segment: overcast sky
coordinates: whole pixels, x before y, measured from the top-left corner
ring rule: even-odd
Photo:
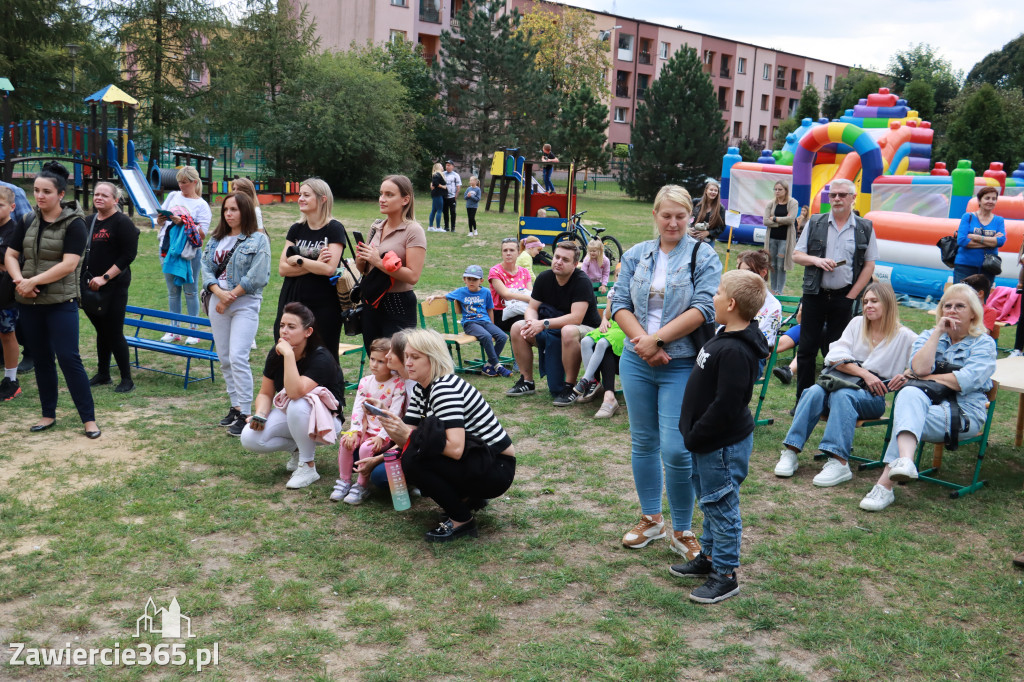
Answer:
[[[719,2],[684,2],[680,0],[560,0],[567,4],[672,26],[787,51],[813,58],[883,71],[893,53],[919,43],[928,43],[966,75],[974,64],[1024,31],[1024,0],[997,0],[993,2],[956,0],[847,0],[843,2],[806,2],[794,0],[723,0]]]

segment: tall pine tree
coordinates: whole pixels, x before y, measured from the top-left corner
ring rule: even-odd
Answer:
[[[556,154],[563,160],[570,159],[578,171],[587,168],[603,172],[608,169],[610,152],[606,142],[606,131],[608,127],[608,108],[597,99],[589,87],[583,85],[580,89],[570,92],[563,104],[558,117],[558,124],[554,139]]]
[[[506,12],[502,0],[466,4],[458,16],[461,33],[458,37],[447,30],[441,33],[440,64],[434,74],[446,98],[447,112],[456,130],[457,149],[449,151],[466,157],[484,173],[484,162],[499,146],[518,146],[526,157],[540,157],[540,144],[549,136],[557,102],[549,90],[550,80],[535,66],[537,49],[518,29],[520,17],[517,11]]]
[[[725,126],[710,77],[703,72],[701,61],[695,49],[687,46],[676,52],[663,68],[659,76],[647,90],[644,101],[638,106],[631,132],[632,150],[629,163],[620,180],[623,190],[641,201],[651,201],[664,184],[684,185],[693,195],[701,189],[705,179],[719,167],[726,148]]]

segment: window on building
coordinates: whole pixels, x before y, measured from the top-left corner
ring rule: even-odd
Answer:
[[[202,72],[199,70],[194,68],[190,70],[189,80],[192,82],[198,83],[202,81]]]
[[[632,35],[620,33],[618,37],[618,50],[617,55],[618,59],[625,61],[633,61],[633,56],[634,36]]]
[[[801,88],[801,78],[800,80],[801,71],[797,69],[792,69],[791,72],[790,85],[790,89],[799,91]]]
[[[670,54],[670,44],[667,42],[660,42],[659,46],[658,57],[661,59],[668,59]]]
[[[390,35],[389,39],[391,43],[398,43],[406,41],[406,32],[392,29],[390,31]]]
[[[626,107],[614,107],[614,122],[621,123],[626,123],[627,109]]]
[[[812,72],[807,72],[806,74],[805,85],[809,85],[813,84],[814,77],[814,73]]]
[[[792,117],[796,112],[799,105],[799,99],[790,98],[789,101],[788,116]]]
[[[760,124],[758,132],[758,142],[765,142],[767,133],[767,126]]]
[[[742,138],[742,122],[737,121],[733,123],[733,128],[732,132],[734,138]]]
[[[723,54],[720,59],[720,67],[719,76],[722,78],[731,78],[730,63],[731,59],[730,55]]]
[[[763,64],[763,80],[770,80],[771,76],[771,72],[772,66],[771,64]]]
[[[769,94],[761,94],[761,102],[760,109],[763,111],[769,111]]]
[[[650,79],[650,75],[646,74],[637,74],[637,80],[636,93],[637,99],[644,99],[646,90],[649,86]]]
[[[826,75],[824,81],[824,87],[825,91],[831,90],[832,84],[832,75]]]
[[[778,126],[773,126],[772,129],[772,138],[774,139],[778,130]]]
[[[715,53],[709,50],[705,50],[703,54],[703,63],[707,65],[711,65],[713,61]]]
[[[403,7],[407,7],[408,5],[407,0],[391,0],[391,4],[392,6]]]
[[[649,39],[645,39],[641,38],[639,44],[638,63],[648,65],[651,63],[651,47],[652,41]]]
[[[616,75],[616,82],[615,93],[616,97],[622,97],[624,98],[629,97],[629,82],[631,74],[630,72],[619,70]]]
[[[778,66],[776,72],[776,87],[782,89],[786,88],[786,73],[787,69],[783,66]]]
[[[744,91],[740,90],[736,90],[734,103],[736,107],[740,107],[744,106]]]
[[[419,11],[419,18],[421,22],[441,24],[440,2],[437,0],[420,0]]]
[[[746,74],[746,58],[739,57],[737,63],[737,74]]]
[[[773,114],[774,118],[783,118],[785,113],[784,111],[785,101],[785,97],[775,97],[774,101],[773,110]]]
[[[718,101],[720,110],[724,111],[728,111],[729,93],[729,88],[722,86],[720,86],[718,90]]]

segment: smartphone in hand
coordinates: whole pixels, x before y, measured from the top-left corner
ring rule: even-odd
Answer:
[[[361,232],[353,230],[352,234],[357,244],[361,244],[366,243]]]
[[[367,412],[376,416],[385,416],[390,415],[390,413],[377,407],[378,406],[368,402],[363,404]]]

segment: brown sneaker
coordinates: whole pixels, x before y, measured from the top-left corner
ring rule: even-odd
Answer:
[[[672,551],[685,557],[690,561],[696,559],[701,553],[701,546],[694,534],[690,531],[674,531],[670,544]]]
[[[625,547],[635,549],[643,548],[653,540],[661,539],[665,537],[664,521],[655,522],[651,516],[647,515],[643,515],[640,521],[628,532],[622,537],[622,543]]]

